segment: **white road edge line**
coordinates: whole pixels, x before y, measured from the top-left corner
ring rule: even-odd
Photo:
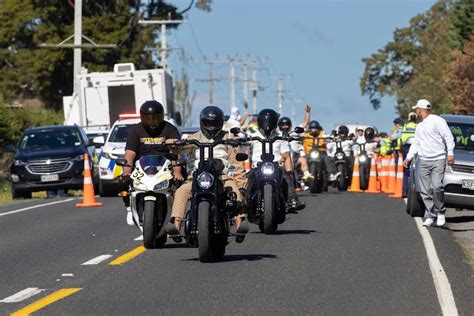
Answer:
[[[96,265],[112,257],[114,255],[110,255],[108,254],[106,255],[101,255],[97,257],[83,263],[80,265]]]
[[[13,214],[26,211],[29,210],[46,206],[63,203],[71,201],[75,200],[73,199],[75,198],[70,198],[64,200],[47,203],[38,205],[36,205],[20,209],[7,212],[3,213],[0,213],[0,216],[4,216]]]
[[[46,290],[47,289],[41,289],[34,287],[30,288],[27,288],[0,301],[0,303],[17,303],[27,299],[42,292]]]
[[[458,312],[452,291],[450,283],[443,267],[437,254],[436,248],[430,234],[428,229],[422,225],[423,222],[421,218],[415,216],[414,220],[422,238],[427,255],[431,272],[433,279],[439,302],[442,312],[442,314],[447,316],[458,315]],[[405,198],[405,204],[407,201]]]

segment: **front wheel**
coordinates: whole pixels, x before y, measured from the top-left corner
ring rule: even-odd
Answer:
[[[408,214],[409,214],[413,217],[423,217],[425,212],[425,209],[424,204],[419,192],[416,192],[415,187],[415,183],[414,183],[410,185],[410,186],[407,199],[407,204],[406,209]]]
[[[143,244],[146,249],[150,249],[161,248],[166,243],[167,239],[167,235],[158,236],[160,229],[160,224],[158,220],[158,217],[155,211],[155,206],[156,204],[154,200],[146,200],[144,202],[143,225]]]
[[[264,186],[264,192],[263,196],[264,200],[264,212],[263,231],[265,234],[269,234],[274,233],[277,228],[277,224],[275,224],[274,215],[273,189],[272,185],[271,184],[267,184],[265,185]]]
[[[12,197],[14,199],[22,198],[25,199],[31,199],[32,197],[32,192],[28,191],[20,191],[15,189],[13,185],[11,189]]]
[[[338,183],[338,187],[339,191],[347,191],[348,185],[347,173],[347,169],[346,165],[342,164],[339,164],[337,168],[337,169],[340,174]]]
[[[214,235],[213,231],[213,227],[211,218],[212,214],[211,209],[211,204],[207,201],[203,201],[199,203],[198,210],[198,244],[199,260],[204,263],[216,261],[222,259],[225,253],[226,241],[222,236],[218,236]]]
[[[317,163],[311,163],[309,167],[310,172],[313,176],[314,177],[310,184],[310,192],[313,193],[321,193],[322,191],[322,177],[320,168],[318,168]]]

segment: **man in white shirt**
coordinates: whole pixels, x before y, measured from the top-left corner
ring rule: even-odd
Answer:
[[[420,193],[426,209],[425,212],[423,225],[427,227],[432,226],[436,221],[436,226],[443,226],[445,222],[444,190],[443,181],[446,166],[446,162],[451,166],[454,162],[454,157],[453,152],[455,144],[453,136],[445,120],[438,116],[431,113],[431,104],[425,99],[420,99],[413,108],[416,112],[417,116],[422,118],[423,121],[416,126],[415,135],[414,139],[403,165],[407,168],[412,158],[417,154],[419,158],[417,166],[417,175],[420,185]]]

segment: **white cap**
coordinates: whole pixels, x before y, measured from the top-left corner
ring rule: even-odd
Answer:
[[[417,108],[431,110],[431,105],[429,101],[425,99],[421,99],[419,100],[418,100],[416,105],[412,107],[412,109],[416,109]]]

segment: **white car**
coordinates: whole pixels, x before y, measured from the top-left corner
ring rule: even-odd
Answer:
[[[140,122],[140,118],[126,118],[117,120],[113,125],[102,150],[99,160],[99,193],[101,197],[112,196],[116,196],[119,192],[119,182],[122,172],[122,168],[115,163],[116,159],[120,158],[124,158],[126,142],[128,133],[131,127]]]

